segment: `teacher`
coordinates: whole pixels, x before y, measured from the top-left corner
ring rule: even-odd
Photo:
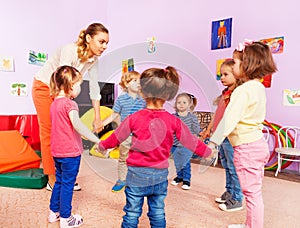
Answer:
[[[88,71],[89,77],[89,93],[94,111],[93,131],[99,133],[103,126],[100,116],[100,101],[101,97],[100,92],[100,88],[98,82],[98,57],[106,50],[109,39],[109,33],[106,27],[99,23],[93,23],[80,32],[77,42],[66,45],[56,50],[53,56],[49,58],[41,69],[35,74],[32,90],[33,101],[37,112],[40,134],[41,149],[43,170],[45,175],[48,175],[47,190],[51,191],[56,179],[55,178],[55,170],[54,161],[50,149],[50,136],[51,130],[50,109],[53,99],[50,95],[50,89],[49,87],[51,74],[60,66],[67,65],[74,67],[83,75]],[[77,182],[74,187],[74,190],[80,190],[80,187]]]

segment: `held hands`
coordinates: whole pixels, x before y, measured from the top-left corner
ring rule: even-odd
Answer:
[[[218,154],[219,150],[217,145],[215,143],[211,142],[210,141],[208,145],[207,145],[212,151],[211,155],[206,158],[209,159],[215,159],[214,164],[213,162],[214,167],[217,163],[218,159]]]
[[[94,119],[93,124],[93,132],[98,133],[102,130],[103,130],[104,126],[103,127],[103,123],[101,119],[95,120],[97,119]]]
[[[203,138],[204,139],[211,137],[210,136],[210,130],[206,130],[204,131],[199,133],[199,136]]]
[[[106,149],[104,149],[100,146],[99,146],[101,142],[101,140],[99,143],[95,145],[95,151],[96,151],[100,153],[106,157],[108,157],[109,153],[110,152]]]

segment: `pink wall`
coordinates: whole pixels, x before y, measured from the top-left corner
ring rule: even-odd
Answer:
[[[24,1],[11,0],[3,3],[0,9],[0,25],[1,31],[0,56],[12,56],[15,60],[15,72],[0,72],[0,89],[2,97],[0,101],[0,114],[29,114],[36,113],[31,98],[31,94],[27,97],[16,98],[9,95],[9,85],[13,82],[20,81],[27,82],[30,88],[34,73],[39,69],[39,67],[27,64],[28,52],[31,49],[51,54],[57,47],[69,42],[75,41],[80,30],[92,22],[99,21],[106,25],[110,31],[110,42],[107,53],[127,45],[146,41],[147,37],[155,36],[159,42],[175,45],[191,53],[203,61],[210,71],[213,78],[215,74],[216,59],[230,57],[235,46],[244,38],[257,39],[285,36],[285,45],[283,54],[274,55],[279,71],[274,75],[271,88],[267,88],[268,103],[267,120],[278,124],[291,125],[300,125],[300,106],[291,107],[283,106],[282,95],[284,89],[300,89],[300,77],[295,72],[298,65],[298,40],[300,33],[296,25],[298,21],[298,4],[296,0],[292,0],[287,4],[280,5],[268,0],[264,1],[255,0],[242,2],[237,0],[230,1],[227,5],[222,0],[208,1],[191,0],[185,2],[178,0],[161,1],[155,0],[151,1],[129,0],[125,1],[107,0],[90,0],[87,7],[83,2],[79,5],[74,5],[74,1],[68,0],[40,1],[36,0]],[[211,27],[211,21],[233,17],[232,48],[210,51]],[[205,104],[196,108],[201,111],[210,108]],[[204,86],[206,82],[201,80],[201,75],[195,79]],[[196,96],[203,96],[202,92],[193,91]],[[143,70],[144,66],[140,65],[137,70]],[[184,89],[188,91],[189,85],[184,85]],[[222,86],[216,81],[221,92]],[[119,76],[114,78],[117,82]]]

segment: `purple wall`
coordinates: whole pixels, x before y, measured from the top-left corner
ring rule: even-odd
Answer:
[[[272,87],[267,89],[268,102],[267,115],[267,120],[282,125],[300,125],[300,106],[291,107],[283,106],[282,95],[284,89],[300,89],[300,77],[295,72],[298,65],[298,40],[300,33],[296,25],[298,21],[298,4],[296,0],[292,0],[287,4],[274,4],[274,1],[260,1],[256,0],[240,2],[236,0],[227,5],[222,0],[208,1],[191,0],[184,3],[178,0],[166,1],[144,1],[136,0],[118,1],[90,0],[88,7],[83,2],[79,5],[74,5],[74,1],[68,0],[40,1],[36,0],[24,1],[11,0],[3,3],[0,9],[0,25],[1,31],[0,56],[12,56],[15,60],[15,72],[0,72],[0,89],[2,97],[0,101],[0,114],[30,114],[35,113],[30,92],[33,75],[40,67],[27,64],[29,49],[52,54],[56,48],[64,44],[75,41],[80,30],[92,22],[102,22],[110,29],[110,43],[106,54],[112,51],[130,44],[145,42],[148,37],[155,36],[158,42],[175,45],[191,53],[201,60],[208,68],[213,78],[215,74],[216,60],[229,57],[237,44],[245,38],[256,40],[280,36],[284,36],[285,40],[284,53],[274,55],[279,71],[273,76]],[[232,48],[210,51],[211,27],[211,21],[224,19],[233,17]],[[29,83],[29,97],[14,97],[9,94],[9,85],[16,81]],[[210,110],[208,104],[199,104],[196,110]],[[201,74],[197,77],[187,81],[197,80],[205,88],[206,82],[201,80]],[[206,96],[201,90],[192,92],[201,99]],[[140,65],[136,68],[142,72],[150,64]],[[118,82],[120,75],[115,75],[112,79]],[[184,84],[182,90],[188,90],[189,85]],[[223,87],[216,81],[220,92]],[[183,72],[182,78],[186,77]],[[184,68],[179,70],[184,72]]]

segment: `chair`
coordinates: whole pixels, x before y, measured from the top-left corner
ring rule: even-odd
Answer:
[[[284,126],[279,129],[277,133],[278,143],[278,147],[275,148],[275,152],[277,153],[278,162],[278,166],[275,175],[276,177],[280,171],[281,172],[282,165],[283,161],[292,162],[296,162],[300,163],[300,149],[298,145],[297,147],[297,143],[299,143],[300,135],[300,127],[294,126]],[[300,164],[299,166],[299,174],[300,172]]]
[[[268,127],[264,125],[263,124],[263,128],[262,131],[264,135],[265,140],[268,142],[270,135],[270,131]]]

